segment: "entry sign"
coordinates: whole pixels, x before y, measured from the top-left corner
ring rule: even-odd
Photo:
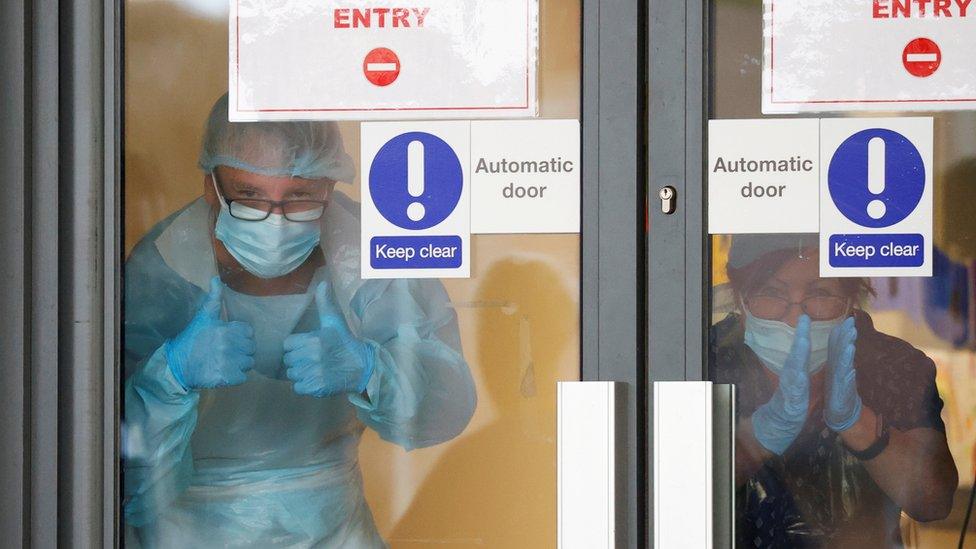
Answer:
[[[229,72],[230,119],[234,121],[316,119],[328,120],[482,118],[515,118],[537,115],[538,0],[372,0],[366,3],[343,0],[297,0],[291,1],[231,0]]]
[[[429,122],[421,124],[390,123],[363,123],[361,131],[362,167],[362,210],[361,273],[363,278],[464,278],[470,276],[470,180],[468,168],[470,129],[468,122]]]
[[[715,234],[770,233],[816,233],[819,227],[819,121],[815,119],[766,120],[713,120],[709,122],[708,205],[708,232]]]
[[[825,119],[821,121],[822,142],[820,268],[822,276],[932,276],[933,118],[900,118],[896,119]]]
[[[763,112],[769,114],[783,113],[864,110],[953,110],[976,109],[976,64],[972,56],[976,48],[976,0],[764,0],[766,29],[763,80]]]

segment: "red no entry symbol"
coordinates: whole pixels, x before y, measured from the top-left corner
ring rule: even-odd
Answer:
[[[367,54],[363,63],[363,69],[365,77],[373,84],[377,86],[386,86],[392,83],[398,78],[400,71],[400,61],[397,55],[390,49],[381,47],[373,49]]]
[[[914,76],[924,78],[930,76],[936,72],[941,65],[942,57],[942,52],[938,45],[933,41],[927,38],[917,38],[909,43],[904,50],[903,55],[903,63],[907,71]]]

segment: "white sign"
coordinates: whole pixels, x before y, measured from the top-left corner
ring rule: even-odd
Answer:
[[[763,112],[767,114],[861,110],[945,110],[976,109],[976,63],[972,57],[976,47],[976,0],[764,0],[765,12],[763,91]]]
[[[815,233],[819,226],[819,123],[818,119],[793,119],[789,120],[712,120],[709,124],[708,205],[708,231],[714,234],[760,233]]]
[[[382,0],[354,2],[346,0],[290,0],[284,3],[261,0],[231,0],[229,78],[230,120],[238,121],[304,119],[508,118],[536,116],[537,108],[538,0],[428,0],[415,4]]]
[[[880,276],[932,276],[933,118],[899,118],[894,119],[825,119],[821,121],[822,144],[820,252],[820,271],[822,276],[845,277]]]
[[[452,122],[398,123],[363,123],[361,127],[362,177],[362,212],[361,273],[363,278],[465,278],[470,276],[470,175],[468,161],[470,154],[470,122]]]
[[[577,120],[527,120],[523,121],[484,121],[471,123],[472,233],[579,233],[580,223],[580,128]]]

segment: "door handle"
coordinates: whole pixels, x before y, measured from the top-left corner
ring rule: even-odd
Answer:
[[[654,382],[653,387],[653,410],[654,548],[731,549],[734,545],[734,386],[703,381],[684,381],[680,382]]]
[[[620,456],[626,455],[625,426],[626,414],[625,385],[620,382],[558,382],[557,461],[558,494],[557,515],[558,535],[557,548],[562,549],[613,549],[623,546],[616,533],[623,515],[626,474],[626,468],[617,463]]]

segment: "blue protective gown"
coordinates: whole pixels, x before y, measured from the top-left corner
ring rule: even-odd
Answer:
[[[356,394],[322,398],[296,395],[283,375],[281,341],[291,333],[309,332],[319,326],[311,294],[262,297],[244,295],[225,288],[223,314],[227,320],[244,320],[254,325],[257,348],[255,366],[242,386],[186,392],[171,374],[161,345],[184,329],[202,302],[217,268],[211,243],[212,219],[209,206],[200,198],[155,226],[136,247],[125,265],[125,394],[123,423],[124,503],[127,542],[145,547],[384,547],[366,503],[357,458],[359,438],[367,425],[384,439],[409,449],[439,444],[458,435],[468,423],[476,405],[473,382],[462,355],[456,317],[441,283],[429,280],[361,280],[358,205],[337,193],[325,215],[321,244],[326,260],[314,279],[328,279],[352,332],[377,349],[377,363],[366,390],[368,399]]]

